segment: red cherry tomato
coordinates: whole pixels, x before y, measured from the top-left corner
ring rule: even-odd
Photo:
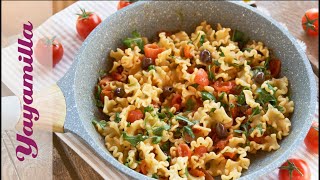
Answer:
[[[273,59],[275,60],[271,60],[269,64],[269,68],[271,73],[271,76],[276,78],[279,77],[281,70],[281,61],[277,59]]]
[[[192,154],[190,149],[188,145],[186,144],[180,144],[177,148],[178,156],[181,157],[187,157],[185,156],[191,157],[191,153]]]
[[[119,10],[133,3],[135,1],[131,0],[120,0],[118,4],[117,9]]]
[[[280,167],[279,174],[279,180],[310,180],[311,176],[311,172],[309,167],[307,163],[303,160],[299,159],[289,159]]]
[[[136,109],[138,110],[133,110],[129,111],[127,119],[128,122],[132,123],[137,120],[142,119],[144,115],[143,114],[141,111],[142,110]]]
[[[51,39],[47,37],[40,39],[37,43],[35,49],[35,56],[39,63],[43,65],[52,65],[53,68],[62,58],[64,52],[62,44],[55,39],[55,37],[51,38]],[[52,62],[49,61],[52,59]]]
[[[234,80],[225,82],[221,81],[215,81],[213,85],[214,89],[218,91],[219,92],[223,92],[230,93],[231,90],[234,89],[235,85],[236,87],[236,84]]]
[[[200,68],[195,76],[195,80],[194,78],[195,83],[196,83],[203,86],[208,86],[209,84],[208,74],[207,73],[204,69]]]
[[[318,20],[319,22],[318,16],[319,18],[318,8],[314,8],[307,10],[302,18],[302,26],[306,33],[311,36],[317,36],[319,32],[318,27]]]
[[[82,39],[85,39],[91,32],[95,27],[101,23],[101,18],[96,14],[92,12],[86,12],[84,9],[80,8],[82,12],[82,14],[78,14],[77,13],[78,17],[76,24],[76,29],[79,35]]]
[[[304,140],[305,144],[307,148],[307,149],[316,154],[320,153],[319,152],[319,137],[318,124],[317,122],[313,122],[313,123],[305,139]]]

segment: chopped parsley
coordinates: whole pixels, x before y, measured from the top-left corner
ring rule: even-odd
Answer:
[[[96,106],[99,108],[103,108],[103,104],[101,100],[100,101],[100,97],[102,90],[100,85],[97,85],[96,94],[95,93]]]
[[[244,48],[244,46],[249,40],[249,38],[242,32],[238,30],[234,30],[232,36],[231,40],[235,42],[238,42],[238,45],[241,50],[243,46]]]
[[[155,65],[151,65],[148,67],[148,71],[155,70]]]
[[[163,131],[166,130],[166,131],[170,129],[170,126],[169,125],[165,125],[163,126],[157,127],[157,128],[153,130],[153,134],[157,136],[162,136]]]
[[[98,121],[96,120],[92,120],[92,124],[97,127],[98,126],[103,129],[107,126],[107,121],[103,120]]]
[[[213,62],[215,66],[220,66],[221,64],[221,63],[217,61],[219,60],[214,60]]]
[[[215,80],[215,76],[213,72],[211,70],[211,65],[209,65],[208,68],[208,74],[209,80],[212,80],[210,81]]]
[[[162,138],[162,136],[154,136],[150,139],[152,139],[152,143],[155,144],[161,143],[160,142]]]
[[[155,109],[151,106],[148,106],[144,108],[144,113],[149,112],[151,112]]]
[[[186,105],[186,111],[190,111],[194,109],[195,103],[191,98],[187,100]]]

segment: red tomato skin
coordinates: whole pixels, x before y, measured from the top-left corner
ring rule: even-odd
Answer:
[[[88,18],[83,19],[82,20],[80,16],[78,17],[76,25],[76,29],[79,35],[82,39],[86,39],[86,37],[90,34],[93,29],[101,23],[101,19],[97,14],[93,13],[91,13]]]
[[[125,0],[120,0],[117,7],[117,10],[119,10],[133,3],[130,2]]]
[[[298,159],[288,159],[291,163],[295,164],[296,167],[300,170],[303,175],[302,177],[299,172],[296,170],[294,170],[292,174],[292,178],[291,180],[310,180],[311,178],[311,173],[310,169],[308,165],[304,160]],[[284,169],[280,169],[279,172],[278,177],[279,175],[279,180],[290,180],[289,172],[288,170]],[[286,162],[281,166],[286,166],[289,164]]]
[[[200,158],[203,154],[207,153],[207,148],[204,146],[200,146],[194,149],[194,155],[200,156]]]
[[[178,155],[180,157],[184,157],[188,156],[190,159],[191,155],[191,151],[188,145],[186,144],[180,144],[177,149]]]
[[[209,84],[208,73],[207,75],[206,71],[201,68],[200,68],[195,76],[195,80],[194,78],[195,83],[196,83],[203,86],[208,86]]]
[[[129,111],[127,119],[127,121],[131,123],[135,122],[135,121],[143,118],[143,112],[142,114],[141,110],[137,109],[138,110],[133,110]]]
[[[41,38],[37,43],[35,47],[35,56],[39,63],[43,65],[48,65],[52,64],[52,67],[59,63],[63,56],[64,52],[64,50],[62,44],[56,40],[55,39],[51,45],[47,45],[45,39],[47,38]],[[52,62],[49,62],[49,60],[52,60]],[[51,59],[50,57],[51,55]]]
[[[308,35],[313,36],[317,36],[319,34],[318,23],[319,20],[318,20],[319,15],[318,10],[318,8],[313,8],[308,10],[307,10],[303,16],[302,17],[302,26],[304,30],[307,34]],[[314,26],[314,30],[310,28],[307,28],[306,24],[305,24],[307,21],[306,15],[310,21],[315,20],[313,19],[317,19],[313,24]]]
[[[318,128],[318,124],[317,122],[313,122],[311,127],[305,139],[304,140],[306,146],[308,150],[312,152],[312,153],[319,154],[319,131],[316,130],[315,127]]]
[[[277,59],[273,59],[275,60],[271,60],[269,64],[269,68],[270,70],[271,76],[276,78],[279,77],[281,70],[281,61]]]

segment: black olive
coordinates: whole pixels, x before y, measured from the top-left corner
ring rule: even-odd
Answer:
[[[143,70],[148,70],[148,67],[151,65],[155,65],[153,60],[150,58],[143,57],[142,61],[141,66]]]
[[[114,92],[114,93],[117,97],[121,97],[121,98],[125,96],[125,92],[123,88],[116,88]]]
[[[217,123],[216,128],[216,132],[219,139],[223,139],[227,137],[228,134],[227,131],[222,123]]]
[[[163,89],[163,95],[164,97],[168,97],[170,95],[174,92],[174,88],[171,86],[165,86]]]
[[[117,71],[120,75],[122,73],[124,69],[123,66],[122,67],[121,65],[117,67]]]
[[[250,4],[251,7],[256,7],[258,6],[254,3]]]
[[[260,83],[258,84],[262,84],[265,80],[265,77],[263,72],[259,71],[261,72],[257,72],[254,78],[255,82]]]
[[[212,60],[210,51],[206,50],[203,50],[200,54],[200,60],[205,63],[210,63]]]

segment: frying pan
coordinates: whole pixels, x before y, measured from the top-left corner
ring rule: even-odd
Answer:
[[[229,27],[246,33],[252,39],[264,42],[282,62],[282,69],[287,69],[281,73],[289,78],[291,97],[295,104],[295,109],[291,119],[292,124],[290,134],[280,142],[280,148],[276,151],[258,153],[250,156],[251,164],[248,170],[244,171],[240,179],[254,179],[273,170],[282,164],[302,142],[311,124],[311,118],[316,106],[316,90],[315,81],[309,61],[290,33],[279,25],[276,21],[262,14],[255,9],[239,2],[230,2],[224,1],[212,2],[206,1],[202,2],[170,1],[155,1],[153,2],[137,2],[115,13],[104,20],[89,36],[83,43],[75,58],[74,62],[65,76],[50,88],[33,95],[35,100],[34,106],[39,110],[41,117],[39,121],[34,123],[57,132],[69,132],[77,135],[86,142],[99,157],[133,179],[148,179],[148,177],[138,173],[121,164],[109,153],[105,147],[103,138],[98,134],[91,122],[95,118],[101,115],[95,104],[93,91],[99,75],[98,71],[104,67],[111,68],[112,62],[107,58],[110,50],[114,50],[122,45],[122,39],[130,36],[132,31],[136,30],[144,36],[151,38],[160,30],[174,31],[179,30],[185,30],[189,35],[204,19],[215,28],[216,23],[221,23],[223,27]]]

